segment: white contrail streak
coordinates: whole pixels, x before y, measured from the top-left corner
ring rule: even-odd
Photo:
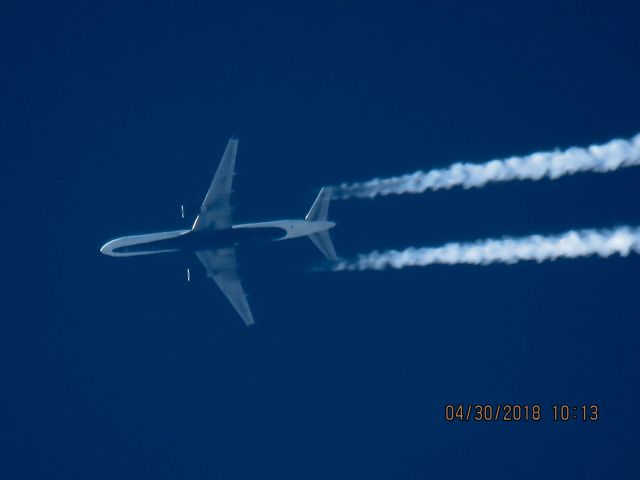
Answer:
[[[376,251],[360,256],[353,260],[340,260],[331,267],[333,271],[356,270],[383,270],[389,268],[400,269],[405,267],[424,266],[435,264],[446,264],[450,265],[461,264],[486,265],[494,263],[512,264],[520,261],[533,260],[538,262],[551,261],[560,258],[574,258],[595,255],[606,257],[616,254],[626,256],[631,252],[640,253],[640,227],[622,226],[614,229],[588,230],[573,230],[562,234],[551,236],[534,235],[520,238],[487,239],[471,243],[449,243],[439,247],[427,248],[409,248],[401,251],[391,250],[383,252]]]
[[[640,165],[640,133],[630,140],[615,139],[601,145],[592,145],[586,148],[572,147],[568,149],[534,153],[523,157],[514,156],[506,159],[496,159],[482,164],[466,163],[456,163],[446,168],[432,170],[427,172],[421,171],[397,177],[377,178],[369,181],[338,185],[334,190],[334,199],[345,199],[354,197],[371,198],[382,195],[413,193],[422,193],[428,190],[448,189],[457,186],[465,188],[481,187],[491,182],[502,182],[516,180],[539,180],[545,178],[554,179],[579,172],[608,172],[624,167]]]

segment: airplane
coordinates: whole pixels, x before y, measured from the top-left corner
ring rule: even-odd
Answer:
[[[230,201],[238,142],[236,138],[230,138],[210,186],[191,229],[186,229],[122,237],[107,242],[100,249],[101,253],[115,257],[124,257],[185,251],[193,252],[205,268],[207,277],[212,278],[248,327],[254,324],[254,319],[244,290],[237,274],[236,245],[251,241],[278,241],[307,236],[328,260],[338,260],[329,232],[336,224],[328,219],[328,211],[332,193],[329,187],[322,188],[307,215],[302,219],[268,221],[256,223],[232,224],[232,209]],[[190,270],[187,276],[190,281]]]

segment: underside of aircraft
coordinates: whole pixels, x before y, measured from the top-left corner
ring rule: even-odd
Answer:
[[[327,259],[336,260],[337,256],[328,231],[336,225],[327,219],[332,190],[325,187],[321,191],[304,219],[282,220],[232,225],[231,197],[238,140],[231,138],[228,143],[215,175],[191,229],[162,232],[117,238],[106,243],[100,250],[105,255],[124,257],[183,251],[193,251],[204,267],[208,278],[212,278],[248,327],[255,322],[237,271],[236,245],[250,241],[276,241],[306,236],[314,243]]]

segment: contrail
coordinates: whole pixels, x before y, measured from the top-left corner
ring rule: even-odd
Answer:
[[[373,198],[379,195],[401,194],[410,193],[416,194],[431,190],[447,189],[457,186],[465,188],[481,187],[491,182],[503,182],[515,180],[539,180],[545,178],[554,179],[579,172],[608,172],[624,167],[640,165],[640,133],[630,140],[615,139],[601,145],[592,145],[586,148],[572,147],[568,149],[534,153],[523,157],[514,156],[504,159],[496,159],[482,164],[466,163],[455,163],[447,168],[431,170],[427,172],[421,171],[396,177],[378,178],[368,181],[349,184],[345,183],[334,188],[334,199],[345,199],[354,197],[365,198]]]
[[[562,234],[550,236],[535,235],[518,238],[487,239],[469,243],[449,243],[439,247],[427,248],[409,248],[401,251],[393,250],[381,252],[376,251],[360,256],[355,259],[338,261],[330,268],[335,271],[353,270],[383,270],[389,268],[399,269],[414,266],[426,266],[434,264],[446,264],[450,265],[461,264],[486,265],[496,263],[512,264],[521,261],[534,260],[538,262],[551,261],[561,258],[574,258],[595,255],[606,257],[616,254],[627,256],[631,252],[640,253],[640,227],[621,226],[613,229],[599,229],[572,230]]]

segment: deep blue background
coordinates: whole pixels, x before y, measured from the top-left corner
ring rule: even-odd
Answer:
[[[631,136],[640,130],[640,49],[637,2],[463,2],[438,5],[323,2],[321,6],[266,2],[104,4],[4,1],[0,18],[2,52],[0,162],[3,206],[2,313],[0,324],[0,474],[5,478],[590,478],[639,478],[639,256],[481,267],[461,266],[358,273],[309,273],[321,257],[308,240],[240,249],[241,271],[258,325],[248,330],[213,284],[200,277],[187,285],[183,268],[197,263],[177,255],[119,260],[99,255],[98,247],[115,236],[181,227],[178,205],[199,206],[230,135],[240,138],[234,201],[237,222],[304,216],[320,186],[447,165],[456,160],[476,161]],[[640,225],[640,170],[630,169],[610,174],[583,174],[555,181],[525,182],[382,199],[335,202],[332,207],[335,246],[343,256],[389,247],[422,246],[494,236],[561,232],[571,228]],[[446,402],[542,403],[545,417],[540,423],[446,423],[443,418]],[[600,403],[600,422],[556,424],[549,418],[551,403]]]

